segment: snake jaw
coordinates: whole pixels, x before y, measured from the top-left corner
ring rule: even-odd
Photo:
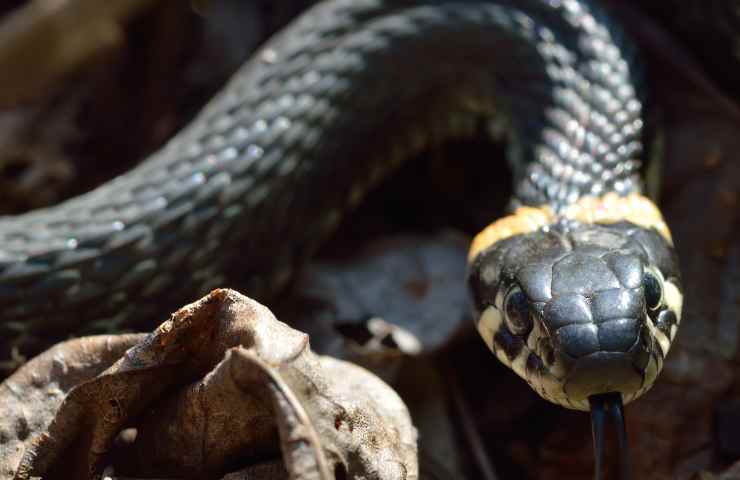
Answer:
[[[501,361],[523,378],[545,399],[572,409],[589,411],[589,396],[620,391],[625,404],[645,393],[652,385],[660,371],[678,327],[681,301],[677,267],[671,241],[658,230],[626,222],[591,224],[560,218],[556,222],[500,239],[473,255],[469,271],[469,284],[479,316],[477,326],[485,342]]]
[[[589,356],[579,359],[567,376],[563,388],[570,399],[580,402],[587,400],[592,395],[614,392],[624,393],[628,398],[630,393],[639,391],[644,382],[644,376],[641,371],[634,366],[633,355],[628,353],[597,352]]]

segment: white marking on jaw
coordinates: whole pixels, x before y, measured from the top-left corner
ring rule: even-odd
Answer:
[[[677,320],[677,324],[679,324],[682,316],[683,296],[676,285],[670,281],[666,280],[664,283],[664,300],[667,306],[675,313]]]
[[[494,334],[485,322],[481,319],[477,325],[477,329],[480,335],[484,341],[491,351],[495,351],[493,344],[493,336]]]
[[[646,319],[646,324],[651,334],[658,342],[664,358],[666,356],[670,348],[670,341],[663,332],[656,328],[649,315]]]
[[[491,351],[498,357],[501,362],[508,366],[509,364],[508,360],[503,351],[495,347],[494,336],[501,326],[503,319],[499,310],[492,306],[488,306],[482,313],[478,322],[477,327],[479,333]]]
[[[493,337],[501,325],[502,320],[500,312],[494,307],[488,307],[483,312],[478,320],[478,332],[491,350],[492,351],[496,350],[493,345]]]
[[[653,383],[657,377],[659,370],[657,362],[651,354],[648,363],[643,374],[644,377],[643,382],[643,386],[642,390],[645,391],[650,388]]]

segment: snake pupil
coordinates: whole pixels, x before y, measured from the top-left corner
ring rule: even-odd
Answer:
[[[643,285],[646,304],[650,310],[655,310],[661,305],[662,299],[662,288],[660,279],[652,272],[645,272],[643,280]]]
[[[532,321],[529,314],[529,305],[527,297],[519,287],[514,287],[507,296],[505,302],[505,316],[507,325],[512,333],[516,335],[523,335],[529,332],[532,328]]]

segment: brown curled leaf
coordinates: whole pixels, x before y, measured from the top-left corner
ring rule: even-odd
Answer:
[[[234,362],[232,370],[245,391],[259,391],[271,399],[281,436],[281,450],[292,479],[305,480],[330,480],[336,478],[362,478],[410,480],[418,478],[416,431],[411,425],[406,407],[396,393],[368,371],[350,363],[328,357],[316,357],[308,348],[290,364],[271,366],[248,350],[238,348],[231,351]]]
[[[334,479],[330,472],[338,468],[351,476],[362,476],[372,472],[377,479],[416,479],[416,433],[410,422],[405,406],[393,391],[368,372],[348,363],[313,355],[304,336],[283,337],[281,344],[284,355],[267,360],[258,347],[231,349],[217,366],[201,380],[189,385],[155,405],[138,421],[138,437],[116,469],[128,475],[141,474],[150,475],[163,474],[175,476],[197,471],[204,475],[215,475],[223,465],[235,465],[241,461],[255,462],[277,452],[279,444],[292,479]]]
[[[0,479],[13,478],[24,452],[31,445],[31,441],[37,437],[49,427],[66,395],[77,385],[94,378],[117,360],[129,348],[145,337],[143,334],[113,336],[109,335],[89,337],[71,340],[59,344],[27,363],[13,375],[0,384]]]
[[[37,420],[33,404],[28,411],[35,428],[14,440],[12,461],[0,460],[0,479],[19,478],[41,475],[45,478],[99,478],[103,473],[142,478],[203,477],[213,478],[274,460],[281,450],[290,479],[332,479],[334,470],[355,477],[386,479],[418,479],[415,430],[401,399],[375,376],[353,365],[311,353],[307,336],[276,320],[267,308],[233,291],[217,290],[177,312],[150,335],[111,337],[106,351],[92,338],[68,342],[68,358],[89,357],[93,365],[84,369],[85,375],[71,375],[69,369],[55,369],[54,349],[32,361],[0,387],[4,395],[22,394],[17,386],[47,375],[47,382],[68,385],[42,420]],[[284,479],[283,470],[263,476],[245,477],[266,480]],[[10,408],[10,419],[25,413],[22,404]]]
[[[231,363],[231,373],[245,391],[262,391],[262,395],[271,397],[273,408],[278,413],[276,417],[280,433],[283,453],[291,478],[310,480],[331,480],[332,476],[322,449],[322,443],[307,413],[293,392],[276,370],[250,351],[238,347],[228,352],[225,362]]]

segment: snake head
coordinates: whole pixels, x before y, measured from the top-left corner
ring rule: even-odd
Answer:
[[[627,218],[603,223],[558,215],[547,215],[539,221],[526,220],[526,228],[512,228],[512,223],[505,218],[505,235],[488,235],[494,242],[478,241],[471,254],[468,281],[477,312],[477,326],[481,335],[498,358],[528,382],[543,398],[572,409],[589,410],[589,396],[619,391],[625,404],[640,396],[650,388],[661,369],[680,322],[682,299],[678,267],[670,236],[665,236],[662,229],[645,223],[643,217],[638,225]]]

